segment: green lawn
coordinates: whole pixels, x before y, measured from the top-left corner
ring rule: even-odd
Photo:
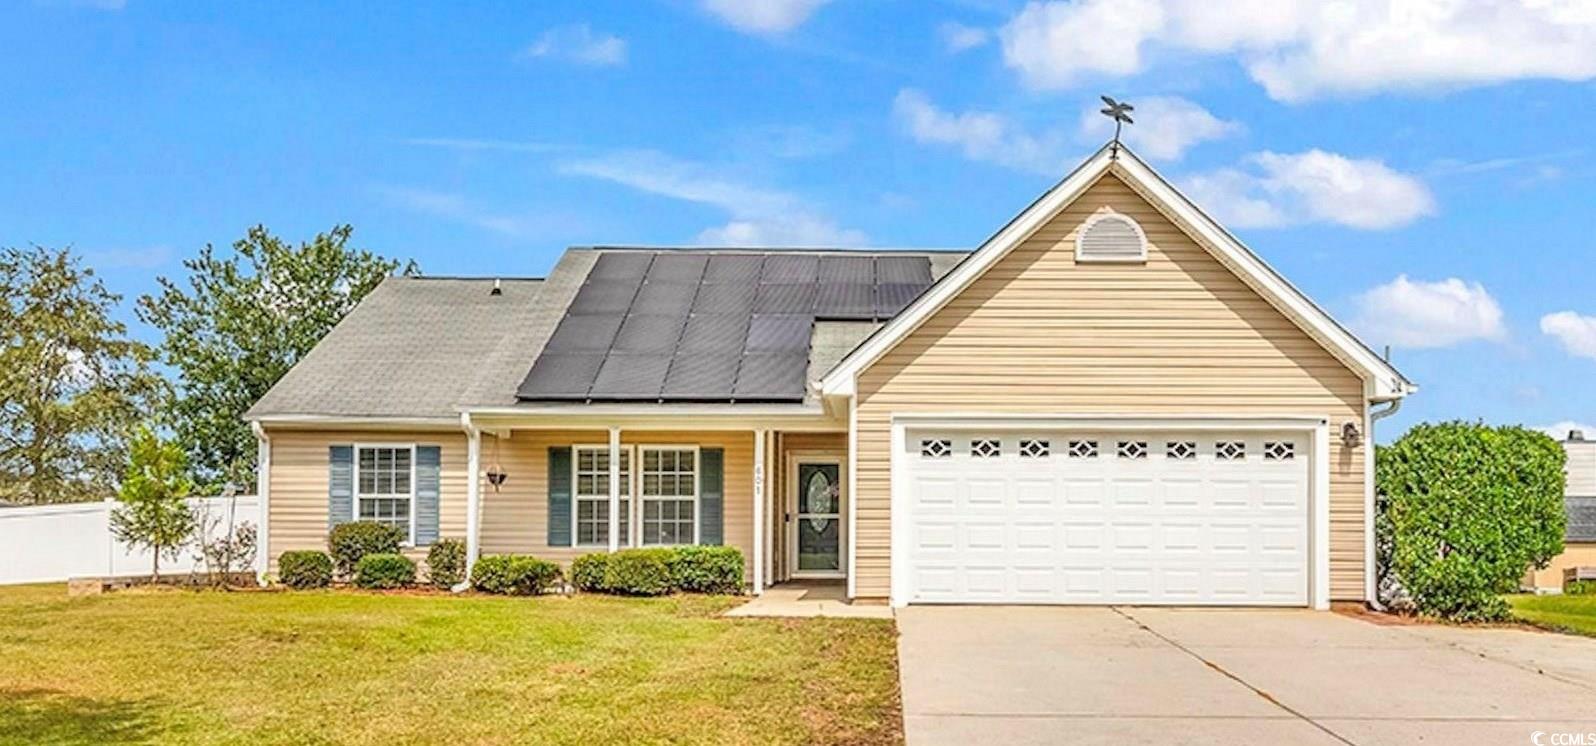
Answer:
[[[1516,616],[1525,621],[1537,625],[1596,637],[1596,595],[1510,595],[1508,599]]]
[[[718,618],[736,599],[691,596],[644,600],[588,596],[527,599],[321,592],[295,593],[127,592],[69,600],[62,585],[0,588],[0,743],[487,743],[901,743],[894,626],[885,620],[763,620]]]

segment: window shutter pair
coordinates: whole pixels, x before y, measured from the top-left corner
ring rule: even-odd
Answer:
[[[415,496],[415,542],[418,547],[436,543],[439,536],[439,506],[441,494],[441,448],[437,446],[416,446],[415,482],[412,486]],[[329,475],[328,520],[329,529],[334,526],[355,520],[354,489],[354,447],[347,445],[334,445],[329,447]]]
[[[572,477],[572,449],[568,447],[549,447],[548,452],[547,543],[550,547],[574,546],[571,520],[573,492]],[[723,543],[724,461],[723,448],[705,448],[700,450],[699,479],[699,544],[718,545]]]

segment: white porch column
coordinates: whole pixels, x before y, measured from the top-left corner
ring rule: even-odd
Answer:
[[[466,579],[451,590],[463,590],[468,586],[471,570],[480,554],[480,514],[482,473],[481,472],[481,430],[471,424],[469,414],[462,414],[462,425],[468,437],[468,468],[466,522]]]
[[[753,591],[755,595],[762,594],[764,586],[764,510],[766,495],[765,485],[766,469],[766,430],[760,429],[754,432],[753,506]]]
[[[251,428],[257,439],[257,454],[256,495],[259,512],[257,542],[256,571],[258,584],[264,586],[266,583],[270,560],[270,513],[269,508],[270,488],[271,452],[270,439],[262,425],[257,421],[251,421]]]
[[[608,525],[608,552],[615,553],[619,548],[620,478],[620,442],[621,430],[617,427],[610,427],[609,432],[608,452],[609,456],[609,502]]]

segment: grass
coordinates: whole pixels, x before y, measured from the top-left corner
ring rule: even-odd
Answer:
[[[516,598],[327,591],[302,593],[137,591],[70,599],[61,585],[0,588],[0,744],[143,742],[207,744],[575,743],[902,743],[893,625],[888,621],[827,619],[777,620],[718,618],[737,599],[693,596],[632,600],[597,596]]]
[[[1525,595],[1507,596],[1516,618],[1532,624],[1561,631],[1596,637],[1596,595]]]

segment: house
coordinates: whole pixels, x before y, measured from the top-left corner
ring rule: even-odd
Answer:
[[[469,554],[520,552],[560,560],[626,546],[684,543],[729,544],[743,550],[752,592],[795,578],[831,578],[861,602],[928,603],[1232,604],[1325,607],[1332,601],[1363,601],[1372,595],[1372,428],[1382,403],[1394,403],[1416,388],[1126,148],[1104,147],[971,252],[575,248],[542,280],[392,278],[384,282],[247,413],[259,437],[266,562],[288,549],[323,548],[328,525],[358,516],[404,526],[417,553],[438,537],[466,537]]]
[[[1563,586],[1565,570],[1578,567],[1596,567],[1596,441],[1587,440],[1583,431],[1572,430],[1563,443],[1567,456],[1566,466],[1565,508],[1567,520],[1564,552],[1550,562],[1547,568],[1529,571],[1525,584],[1530,589],[1537,592],[1560,592]]]

